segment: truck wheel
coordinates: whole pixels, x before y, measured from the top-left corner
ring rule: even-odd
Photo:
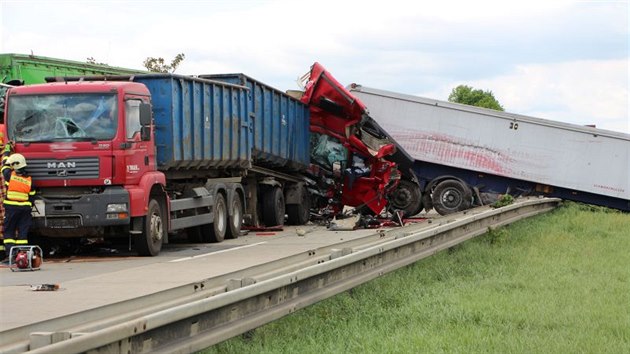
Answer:
[[[240,234],[242,224],[243,220],[243,204],[240,195],[236,192],[230,205],[230,214],[228,218],[229,222],[229,228],[225,231],[227,231],[226,236],[229,239],[236,239]]]
[[[156,199],[151,199],[148,205],[148,211],[144,219],[142,234],[135,244],[137,253],[142,256],[155,256],[159,254],[166,232],[162,208]]]
[[[412,182],[405,180],[400,180],[397,188],[393,191],[391,201],[391,206],[395,209],[403,211],[405,217],[409,217],[418,214],[422,209],[422,194],[419,186]]]
[[[281,189],[277,187],[272,187],[266,191],[263,201],[263,208],[262,212],[263,216],[263,220],[266,226],[281,226],[284,224],[285,208],[285,204],[284,197],[283,193]]]
[[[466,186],[457,180],[446,180],[439,183],[434,189],[432,193],[432,200],[434,209],[441,215],[445,215],[468,209],[471,205],[472,195],[471,189]]]
[[[310,218],[310,214],[311,202],[310,197],[306,188],[302,188],[302,196],[300,204],[287,204],[286,207],[287,218],[287,222],[292,225],[303,225],[307,223]]]
[[[433,209],[433,203],[431,197],[431,192],[427,190],[428,191],[425,191],[422,197],[422,205],[424,208],[427,213]]]
[[[214,214],[213,223],[200,226],[202,235],[203,238],[211,242],[222,242],[225,238],[228,220],[228,216],[226,203],[225,198],[222,193],[217,193],[215,198],[214,209]]]

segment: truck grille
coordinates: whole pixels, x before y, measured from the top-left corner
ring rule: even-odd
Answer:
[[[85,158],[75,158],[59,160],[41,159],[27,159],[27,171],[34,179],[39,180],[68,179],[94,179],[99,177],[99,157],[89,157]]]

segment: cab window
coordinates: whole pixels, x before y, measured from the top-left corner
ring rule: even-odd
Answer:
[[[127,139],[132,139],[135,134],[139,133],[141,129],[139,109],[141,100],[131,99],[125,101],[126,111],[126,129]]]

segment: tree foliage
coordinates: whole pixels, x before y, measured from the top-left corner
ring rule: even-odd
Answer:
[[[485,91],[478,89],[473,89],[472,87],[465,85],[460,85],[453,89],[448,98],[448,101],[458,103],[497,110],[500,111],[504,111],[504,108],[500,104],[491,91]]]
[[[166,64],[164,59],[160,57],[158,58],[151,57],[147,57],[143,64],[146,69],[151,72],[166,73],[174,73],[177,68],[181,62],[185,59],[185,53],[180,53],[175,56],[175,58],[171,61],[170,65]]]

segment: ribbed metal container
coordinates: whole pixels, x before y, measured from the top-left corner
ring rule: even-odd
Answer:
[[[215,74],[211,75],[200,75],[199,77],[248,87],[247,100],[246,98],[248,114],[252,122],[253,132],[253,149],[252,154],[253,164],[264,167],[293,171],[299,171],[305,169],[310,164],[310,134],[309,130],[310,116],[308,107],[295,98],[283,92],[243,74]]]
[[[249,168],[251,164],[251,140],[250,119],[247,108],[247,88],[222,82],[169,74],[135,75],[134,81],[142,83],[151,91],[154,118],[156,126],[157,163],[159,169],[164,171],[191,172],[202,175],[204,170],[215,169]]]

